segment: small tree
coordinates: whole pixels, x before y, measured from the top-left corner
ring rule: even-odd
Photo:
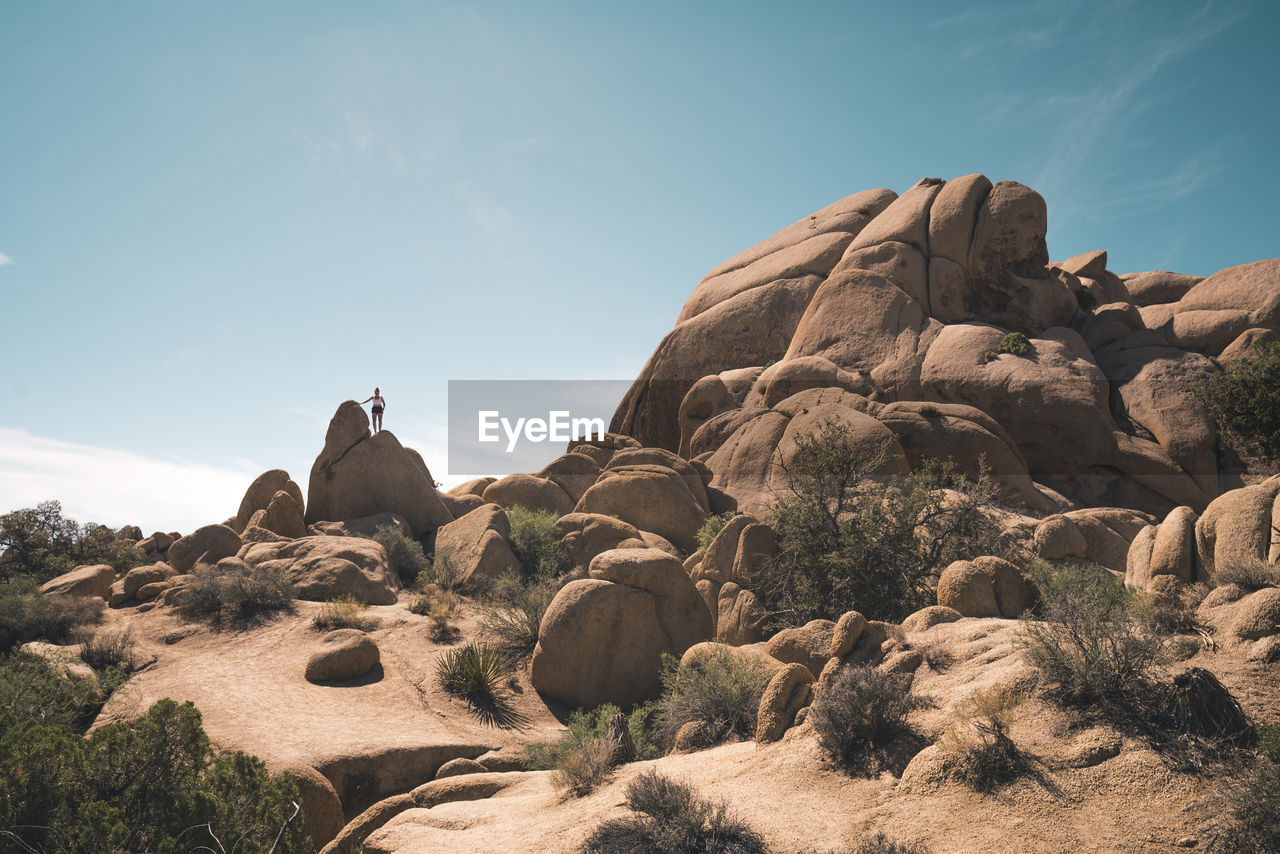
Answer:
[[[1218,423],[1220,436],[1230,447],[1280,463],[1280,343],[1263,344],[1255,341],[1251,352],[1205,382],[1197,390],[1197,399]]]
[[[783,465],[790,493],[778,498],[775,511],[781,551],[746,583],[775,613],[778,624],[794,625],[855,610],[877,619],[897,620],[935,600],[937,573],[954,560],[1003,553],[1002,534],[983,511],[993,503],[993,486],[984,478],[973,484],[958,477],[952,464],[926,461],[908,475],[881,476],[890,456],[887,446],[868,453],[856,444],[847,425],[831,420],[814,433],[797,437],[792,458]]]
[[[60,501],[43,501],[34,508],[24,508],[0,515],[0,582],[8,582],[23,575],[41,583],[69,571],[79,564],[104,563],[119,571],[143,563],[143,554],[132,541],[119,538],[113,529],[93,523],[80,524],[74,519],[63,516]]]

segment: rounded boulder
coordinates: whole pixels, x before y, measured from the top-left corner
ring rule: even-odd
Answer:
[[[309,657],[304,677],[312,683],[340,682],[360,678],[380,665],[380,654],[377,644],[365,634],[355,629],[339,629],[326,634],[320,641],[321,647]]]

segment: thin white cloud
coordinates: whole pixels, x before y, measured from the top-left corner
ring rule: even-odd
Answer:
[[[222,522],[235,513],[246,488],[263,469],[243,459],[221,466],[144,455],[131,452],[40,437],[18,429],[0,428],[0,512],[31,506],[48,499],[60,500],[65,514],[82,522],[92,521],[116,527],[136,523],[147,533],[157,530],[189,532],[203,525]]]
[[[4,253],[0,253],[0,267],[10,265],[14,263],[12,258]]]

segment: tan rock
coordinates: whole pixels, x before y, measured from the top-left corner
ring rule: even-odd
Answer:
[[[483,497],[485,502],[498,505],[508,510],[518,506],[533,510],[551,511],[558,517],[573,511],[573,502],[563,488],[551,479],[527,474],[513,474],[504,477],[491,484],[485,489]]]
[[[571,453],[563,455],[550,463],[539,473],[539,477],[549,479],[561,487],[568,497],[571,504],[575,504],[599,476],[601,468],[590,458],[578,453]]]
[[[738,549],[738,543],[744,529],[755,521],[753,517],[743,514],[729,519],[716,534],[702,559],[698,577],[709,579],[715,582],[723,583],[734,579],[733,568]]]
[[[716,609],[717,616],[716,639],[731,646],[739,646],[756,643],[762,639],[764,626],[769,614],[752,591],[740,588],[736,583],[728,582],[720,587]]]
[[[505,511],[497,503],[488,503],[441,527],[437,533],[435,545],[435,558],[452,560],[464,586],[470,589],[480,589],[494,582],[505,573],[512,572],[522,576],[526,571],[509,546],[510,524]]]
[[[868,624],[866,619],[860,612],[850,611],[843,614],[837,621],[833,629],[829,654],[832,659],[841,659],[850,652],[860,639]]]
[[[291,479],[287,471],[280,469],[272,469],[258,476],[251,484],[243,497],[235,518],[234,530],[238,533],[242,533],[254,513],[268,508],[277,492],[284,490],[296,503],[300,517],[302,515],[304,502],[302,491],[298,484]]]
[[[1197,551],[1206,580],[1211,582],[1217,567],[1226,563],[1243,560],[1268,560],[1270,552],[1273,526],[1280,523],[1275,517],[1274,505],[1280,492],[1280,476],[1275,476],[1261,483],[1229,491],[1214,499],[1203,512],[1196,524]]]
[[[807,667],[815,679],[820,674],[828,659],[832,656],[833,638],[836,624],[829,620],[813,620],[803,626],[782,630],[769,639],[766,644],[766,651],[775,658],[785,663],[796,663]]]
[[[1047,560],[1061,560],[1067,558],[1084,558],[1088,545],[1083,533],[1071,519],[1059,514],[1044,518],[1036,527],[1033,539],[1033,547],[1039,556]]]
[[[634,526],[608,515],[574,512],[560,517],[556,523],[562,534],[562,542],[567,550],[573,565],[578,567],[587,566],[594,557],[603,552],[616,548],[625,540],[642,539],[640,531]]]
[[[308,524],[323,521],[340,521],[389,512],[402,516],[419,538],[453,519],[438,497],[429,471],[418,454],[402,446],[391,431],[384,430],[370,437],[368,417],[355,401],[346,401],[338,409],[330,423],[323,450],[312,465],[305,518]]]
[[[256,524],[286,538],[294,539],[307,536],[308,532],[304,519],[302,508],[296,497],[282,489],[275,494],[263,512],[263,518]]]
[[[380,665],[380,654],[377,644],[363,632],[355,629],[339,629],[326,633],[320,641],[320,647],[309,659],[306,665],[305,676],[308,681],[317,683],[349,681],[364,676]]]
[[[215,565],[220,559],[234,555],[238,552],[242,544],[241,538],[235,531],[225,525],[209,525],[198,529],[174,542],[168,550],[166,562],[179,572],[189,572],[199,565]]]
[[[243,563],[284,572],[298,598],[315,601],[324,601],[346,595],[370,605],[395,604],[398,582],[388,566],[385,550],[375,541],[359,537],[310,536],[291,541],[249,544],[241,555]]]
[[[447,490],[448,494],[458,497],[471,496],[482,497],[485,489],[498,479],[495,477],[489,476],[487,477],[476,478],[457,485]]]
[[[962,619],[963,615],[957,610],[944,606],[935,605],[923,608],[904,619],[901,625],[906,632],[911,633],[924,631],[936,625],[953,622]]]
[[[1134,303],[1139,306],[1148,306],[1165,303],[1175,303],[1187,293],[1204,278],[1165,271],[1149,271],[1128,274],[1120,276]]]
[[[109,597],[112,585],[115,580],[115,572],[110,565],[99,564],[80,566],[41,585],[40,592],[47,595],[80,596],[91,596],[105,599]]]
[[[290,775],[298,789],[301,800],[305,832],[318,851],[340,833],[345,823],[341,802],[332,783],[311,766],[296,762],[291,762],[271,767],[274,776]]]
[[[604,471],[594,485],[583,495],[574,512],[614,515],[641,530],[657,533],[687,553],[696,550],[696,534],[708,511],[689,490],[687,483],[677,472],[664,466],[640,465]]]
[[[757,715],[756,742],[762,744],[777,741],[792,724],[798,711],[809,703],[813,695],[814,676],[808,668],[798,663],[790,663],[771,679],[762,697]]]
[[[435,780],[468,774],[487,773],[490,769],[476,760],[460,757],[442,764],[436,773]]]
[[[1245,640],[1255,640],[1280,633],[1280,589],[1266,588],[1250,594],[1239,601],[1234,607],[1234,616],[1232,632],[1236,637]]]
[[[1153,577],[1169,575],[1190,583],[1195,580],[1195,525],[1198,517],[1191,508],[1185,506],[1174,509],[1162,522],[1155,533],[1150,557],[1149,574]]]
[[[1033,603],[1030,589],[1015,566],[1000,558],[987,556],[970,561],[956,561],[944,569],[939,578],[938,587],[938,604],[952,608],[967,617],[1017,617]]]

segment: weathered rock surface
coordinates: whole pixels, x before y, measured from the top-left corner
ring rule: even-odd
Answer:
[[[209,525],[201,528],[175,541],[168,549],[166,562],[179,572],[188,572],[200,565],[213,566],[222,558],[235,555],[242,546],[241,538],[230,527],[223,525]]]
[[[388,567],[386,554],[382,546],[374,540],[357,537],[310,536],[292,541],[250,544],[239,555],[247,564],[281,570],[292,583],[295,595],[302,599],[323,601],[346,595],[370,605],[382,605],[395,603],[398,586],[395,576]]]
[[[556,595],[543,619],[530,670],[533,683],[541,695],[572,708],[592,708],[608,701],[624,707],[655,697],[660,691],[660,658],[664,652],[680,657],[691,645],[712,638],[714,627],[711,613],[678,560],[663,552],[651,549],[618,549],[602,553],[591,561],[589,578],[571,582]]]
[[[435,549],[436,560],[452,560],[464,584],[471,589],[479,589],[495,581],[506,572],[524,574],[524,569],[508,544],[510,533],[510,523],[505,511],[498,504],[490,503],[471,511],[462,517],[441,527],[437,533]]]
[[[389,430],[370,436],[368,416],[355,401],[346,401],[338,409],[329,425],[324,447],[312,466],[306,504],[306,522],[342,521],[389,511],[403,517],[419,538],[451,521],[452,517],[439,498],[429,471],[418,453],[403,447]]]
[[[355,629],[340,629],[326,633],[320,640],[320,648],[306,661],[305,678],[312,683],[338,682],[356,679],[365,675],[380,665],[380,654],[377,644],[365,634]]]
[[[109,597],[112,585],[115,580],[115,572],[110,565],[86,565],[80,566],[41,585],[40,592],[47,595],[92,596],[105,599]]]

